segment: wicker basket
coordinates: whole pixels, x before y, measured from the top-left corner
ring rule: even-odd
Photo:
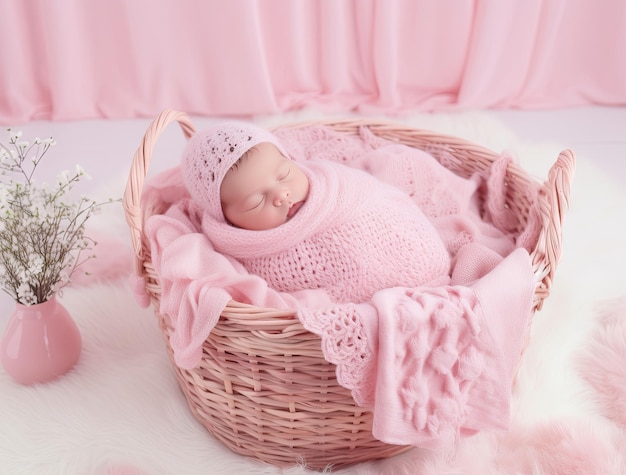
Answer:
[[[319,337],[305,330],[292,311],[278,311],[230,301],[203,347],[201,364],[192,370],[183,370],[175,366],[179,383],[194,415],[213,435],[234,452],[280,466],[288,466],[304,462],[309,468],[322,469],[329,465],[340,467],[359,462],[388,457],[404,451],[409,447],[388,445],[376,440],[371,434],[372,414],[355,405],[349,391],[339,385],[335,376],[335,367],[323,358]],[[160,287],[142,229],[147,216],[164,212],[162,202],[141,202],[142,189],[155,142],[169,123],[177,122],[188,139],[194,132],[194,127],[185,113],[165,109],[149,126],[133,159],[124,198],[124,205],[136,255],[136,273],[144,279],[173,362],[169,339],[172,330],[168,315],[159,314]],[[570,183],[574,167],[574,154],[567,149],[560,154],[540,192],[540,206],[543,224],[538,244],[531,256],[537,279],[533,312],[540,309],[549,292],[560,255],[562,220],[568,207]],[[323,123],[344,134],[357,134],[359,126],[366,125],[377,135],[433,153],[446,152],[445,165],[459,175],[467,177],[490,166],[498,154],[462,139],[391,123],[351,120]],[[525,224],[529,207],[524,190],[532,178],[517,166],[511,163],[506,178],[506,203]],[[457,159],[450,164],[450,155]]]

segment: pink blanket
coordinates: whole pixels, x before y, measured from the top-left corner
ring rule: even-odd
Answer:
[[[373,435],[384,442],[434,448],[453,441],[460,436],[482,430],[507,429],[509,421],[509,402],[511,387],[528,321],[534,286],[528,252],[518,248],[473,286],[451,285],[435,287],[384,289],[375,294],[369,303],[330,306],[322,310],[300,309],[297,315],[308,330],[321,336],[324,354],[327,360],[337,365],[337,375],[340,385],[350,389],[357,404],[371,409],[374,416]]]
[[[501,172],[510,159],[502,156],[491,176],[463,180],[420,155],[418,151],[384,142],[363,130],[361,137],[346,137],[319,126],[291,131],[284,129],[277,134],[293,155],[340,161],[362,168],[401,188],[412,182],[400,183],[413,173],[421,187],[405,189],[429,214],[453,259],[452,270],[444,286],[382,289],[364,304],[338,304],[322,289],[283,293],[270,288],[262,278],[249,273],[237,260],[218,253],[202,230],[202,216],[187,197],[177,168],[163,173],[147,186],[144,199],[159,199],[173,204],[167,213],[150,217],[145,227],[154,266],[162,281],[161,312],[170,315],[174,326],[171,343],[177,365],[192,369],[201,358],[201,347],[230,299],[264,307],[295,309],[305,328],[321,336],[325,359],[337,365],[338,382],[351,390],[356,402],[374,411],[374,436],[385,442],[435,447],[453,438],[478,431],[507,428],[511,384],[530,315],[534,281],[529,255],[524,246],[531,246],[537,236],[533,220],[521,237],[510,236],[506,229],[515,227],[505,209],[499,206],[503,183]],[[480,182],[490,187],[487,208],[494,226],[481,220],[473,192]],[[380,152],[386,154],[388,166],[378,166]],[[428,183],[418,181],[423,175],[432,177]],[[416,161],[421,167],[418,174],[412,164]]]

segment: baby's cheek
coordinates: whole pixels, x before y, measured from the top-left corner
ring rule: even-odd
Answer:
[[[261,230],[266,229],[271,229],[276,227],[282,224],[286,221],[285,217],[278,213],[276,209],[265,209],[261,212],[260,212],[249,220],[253,223],[256,228]]]
[[[285,223],[287,220],[286,213],[279,208],[276,208],[273,213],[271,220],[275,227]]]

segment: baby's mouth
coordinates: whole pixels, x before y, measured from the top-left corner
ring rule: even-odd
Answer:
[[[293,204],[288,211],[287,216],[289,219],[293,217],[298,211],[304,202],[305,201],[300,201]]]

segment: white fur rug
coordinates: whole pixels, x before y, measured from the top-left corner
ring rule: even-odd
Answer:
[[[139,308],[129,290],[124,275],[130,268],[130,243],[120,204],[110,206],[91,223],[91,233],[99,238],[98,257],[91,265],[96,275],[66,290],[61,300],[79,323],[84,345],[81,360],[73,371],[51,384],[28,387],[19,386],[0,370],[0,474],[122,475],[277,474],[301,475],[313,473],[302,467],[281,470],[232,453],[217,442],[191,416],[176,381],[152,310]],[[535,315],[531,342],[525,354],[513,400],[513,424],[510,432],[502,434],[484,433],[462,441],[457,452],[435,453],[417,449],[388,460],[362,464],[336,472],[343,474],[470,474],[474,475],[549,474],[623,474],[626,469],[626,294],[622,272],[626,267],[623,230],[626,193],[593,165],[593,157],[578,156],[578,168],[572,192],[571,208],[566,220],[564,249],[553,290],[542,311]],[[511,149],[525,168],[542,178],[564,144],[521,142],[506,128],[483,113],[449,115],[416,115],[402,120],[413,125],[461,136],[497,150]],[[121,195],[124,176],[100,192]],[[295,115],[264,121],[268,124],[316,117]],[[0,315],[0,328],[7,321]]]

